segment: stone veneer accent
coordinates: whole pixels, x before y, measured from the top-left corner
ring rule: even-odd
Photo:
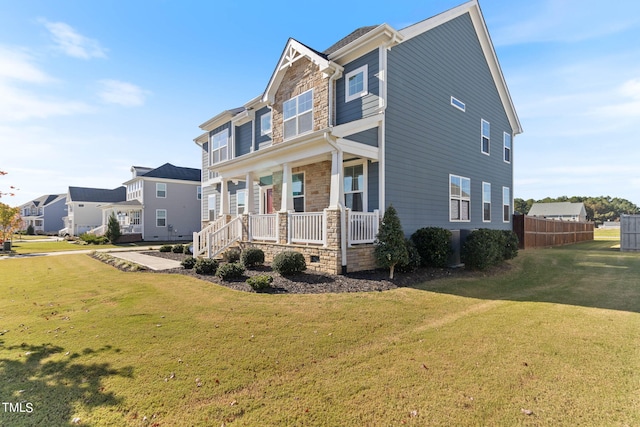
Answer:
[[[283,79],[275,95],[274,103],[272,106],[272,141],[273,145],[283,142],[283,120],[282,107],[284,102],[313,88],[313,130],[316,131],[328,127],[328,78],[324,77],[318,66],[305,57],[298,60],[287,70]]]
[[[324,161],[298,167],[292,168],[292,174],[304,172],[305,180],[304,184],[305,196],[305,212],[319,212],[328,207],[330,198],[331,165],[331,161]],[[273,206],[276,211],[280,210],[282,195],[282,173],[273,173]]]

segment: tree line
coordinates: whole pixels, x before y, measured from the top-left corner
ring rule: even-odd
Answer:
[[[555,198],[547,197],[540,200],[535,200],[531,199],[525,200],[518,198],[514,199],[514,207],[515,211],[526,215],[534,203],[568,202],[577,203],[581,202],[584,204],[587,216],[587,220],[599,223],[610,221],[619,221],[621,215],[626,214],[640,214],[640,208],[633,203],[626,199],[607,196],[589,197],[591,196],[575,196],[571,197],[565,196]]]

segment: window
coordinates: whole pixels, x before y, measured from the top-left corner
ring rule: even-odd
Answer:
[[[489,155],[490,143],[490,123],[482,119],[481,122],[481,131],[482,135],[481,140],[481,149],[482,153]]]
[[[344,188],[345,206],[349,208],[353,211],[361,212],[365,210],[364,201],[365,201],[364,194],[365,184],[364,163],[351,166],[346,166],[344,169]]]
[[[483,222],[491,222],[491,184],[489,183],[483,182]]]
[[[470,221],[470,179],[454,175],[450,175],[450,221]]]
[[[260,132],[261,136],[271,134],[271,130],[272,126],[271,127],[272,116],[270,112],[269,113],[262,115],[260,121]]]
[[[512,162],[511,161],[511,139],[512,141],[511,135],[505,132],[503,135],[504,147],[504,161],[508,163]]]
[[[466,111],[466,106],[463,102],[452,96],[451,97],[451,105],[459,109],[464,112]]]
[[[246,201],[247,191],[245,190],[237,190],[236,195],[237,214],[241,214],[246,213]]]
[[[197,186],[197,200],[202,200],[202,188],[201,186]]]
[[[368,65],[364,65],[346,74],[345,79],[345,103],[361,97],[368,94]]]
[[[211,138],[212,154],[211,152],[212,160],[212,164],[215,164],[224,161],[228,160],[228,130],[224,128],[224,130],[213,135]]]
[[[510,191],[509,187],[503,187],[503,222],[510,222],[511,210],[510,208],[511,204]]]
[[[159,227],[164,227],[166,226],[167,216],[167,211],[164,209],[159,209],[157,210],[156,211],[156,226]]]
[[[313,127],[313,89],[306,92],[283,103],[284,139],[287,139],[303,133],[311,131]]]
[[[208,213],[208,219],[211,221],[215,220],[216,216],[216,195],[214,194],[212,195],[208,195],[207,199]]]
[[[305,205],[304,194],[304,173],[297,173],[292,175],[293,204],[295,212],[304,212]]]
[[[156,197],[159,198],[166,198],[167,188],[167,187],[166,183],[156,183]]]
[[[132,211],[131,213],[130,224],[133,225],[140,225],[141,223],[141,211]]]

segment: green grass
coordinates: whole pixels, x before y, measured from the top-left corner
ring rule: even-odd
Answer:
[[[599,228],[594,229],[594,238],[598,240],[620,240],[620,228],[609,228],[605,229]]]
[[[32,402],[32,414],[12,414],[0,411],[0,425],[67,425],[77,416],[83,425],[220,425],[249,426],[510,425],[565,426],[640,425],[640,256],[611,249],[614,242],[598,241],[560,248],[522,251],[506,272],[427,282],[421,286],[374,293],[302,295],[245,294],[187,277],[147,273],[123,273],[84,255],[0,260],[0,396],[3,402]]]
[[[19,254],[28,254],[54,252],[84,250],[100,249],[115,248],[120,247],[115,245],[83,245],[70,243],[64,240],[56,241],[27,241],[22,242],[18,241],[14,241],[12,244],[12,250]]]

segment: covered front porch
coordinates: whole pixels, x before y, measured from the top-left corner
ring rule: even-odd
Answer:
[[[102,225],[89,231],[89,233],[100,236],[105,234],[108,226],[108,221],[112,214],[116,217],[120,226],[121,237],[120,242],[131,242],[144,240],[142,206],[141,202],[137,200],[130,200],[101,206],[102,210]]]

